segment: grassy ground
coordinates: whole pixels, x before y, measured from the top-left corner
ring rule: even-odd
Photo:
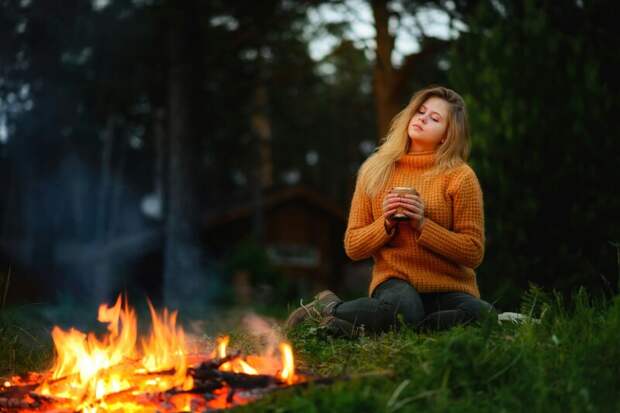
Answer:
[[[52,358],[52,352],[50,330],[43,320],[28,308],[16,308],[0,309],[0,377],[22,372],[44,369],[49,366]]]
[[[239,410],[245,412],[421,412],[511,412],[528,410],[535,412],[620,412],[620,345],[620,297],[593,303],[583,291],[575,296],[571,305],[565,305],[558,296],[548,296],[537,290],[531,290],[524,299],[523,311],[542,318],[540,323],[510,324],[487,321],[477,326],[463,327],[440,333],[419,334],[409,329],[357,340],[327,339],[317,336],[311,326],[302,327],[290,335],[302,367],[324,375],[351,375],[388,369],[393,372],[392,378],[356,379],[329,386],[317,386],[284,392]]]
[[[583,290],[567,305],[558,297],[533,289],[524,296],[522,311],[541,319],[541,323],[501,324],[489,320],[474,326],[456,328],[446,332],[419,334],[410,329],[352,340],[322,337],[310,323],[290,333],[289,338],[294,346],[299,368],[326,376],[354,376],[372,372],[391,372],[390,376],[356,378],[331,385],[313,385],[280,391],[254,404],[236,409],[240,412],[452,412],[511,412],[528,410],[535,412],[605,412],[620,411],[620,345],[620,298],[592,300]],[[48,331],[30,322],[26,331],[16,314],[0,313],[0,376],[10,373],[43,368],[48,364],[51,356],[49,339],[42,338]],[[243,343],[244,335],[233,331],[233,342]]]

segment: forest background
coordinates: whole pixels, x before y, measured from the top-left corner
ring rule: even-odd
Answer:
[[[471,161],[484,190],[487,240],[485,260],[477,272],[483,297],[507,309],[515,306],[530,283],[567,293],[582,285],[594,293],[614,294],[620,286],[620,197],[616,193],[619,131],[614,122],[618,112],[620,53],[612,0],[511,1],[503,0],[367,1],[268,1],[65,0],[61,3],[23,0],[0,0],[0,273],[2,304],[21,304],[83,294],[85,286],[117,285],[133,275],[115,273],[103,262],[94,267],[78,259],[85,254],[130,254],[151,241],[160,245],[161,257],[144,262],[156,283],[169,290],[180,289],[178,297],[198,291],[202,301],[216,301],[229,282],[220,260],[204,247],[199,230],[204,214],[262,196],[267,189],[304,184],[348,210],[357,168],[379,143],[391,119],[417,89],[432,83],[445,85],[461,93],[468,103],[473,141]],[[261,245],[260,220],[247,230]]]

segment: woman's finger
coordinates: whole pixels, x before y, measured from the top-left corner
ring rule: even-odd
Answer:
[[[383,216],[388,218],[395,214],[397,211],[397,209],[395,209],[385,210]]]
[[[422,204],[413,202],[401,202],[403,201],[399,202],[399,205],[408,208],[415,208],[424,209],[424,207]]]
[[[417,220],[421,220],[422,219],[422,215],[418,213],[413,213],[409,211],[404,211],[404,215],[405,215],[410,218]]]
[[[415,195],[408,195],[403,197],[403,199],[410,201],[418,202],[422,204],[425,202],[419,196]]]
[[[396,199],[392,199],[390,200],[385,200],[383,203],[384,206],[398,205],[400,201]]]
[[[400,205],[409,205],[414,206],[420,208],[424,208],[424,205],[420,202],[418,202],[410,200],[404,200],[398,201],[402,204]]]
[[[404,204],[402,205],[401,205],[404,211],[408,211],[412,213],[421,214],[423,214],[424,209],[420,207]]]

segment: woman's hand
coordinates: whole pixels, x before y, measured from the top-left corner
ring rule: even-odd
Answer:
[[[391,190],[384,198],[382,205],[382,210],[386,229],[389,234],[396,226],[398,222],[391,219],[398,209],[400,205],[398,194],[394,194]]]
[[[409,217],[409,223],[414,230],[421,231],[424,224],[425,217],[425,205],[421,198],[418,194],[414,195],[409,194],[405,194],[400,196],[399,200],[399,204],[403,209],[403,214]]]

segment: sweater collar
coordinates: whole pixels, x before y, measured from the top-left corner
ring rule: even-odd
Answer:
[[[412,167],[418,169],[424,169],[429,168],[435,165],[436,159],[436,151],[422,151],[424,152],[407,153],[401,156],[399,162],[408,167]]]

